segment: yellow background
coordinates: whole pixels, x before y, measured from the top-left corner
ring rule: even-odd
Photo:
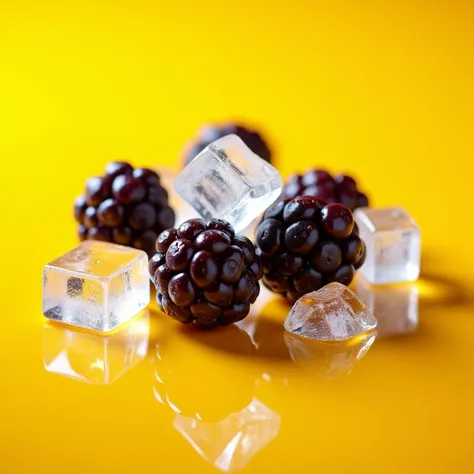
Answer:
[[[1,234],[0,309],[0,473],[113,472],[166,473],[217,472],[174,427],[174,411],[156,399],[156,371],[169,374],[162,384],[176,408],[188,414],[203,410],[213,421],[245,407],[254,396],[281,419],[279,434],[243,466],[243,473],[283,472],[356,473],[473,473],[474,409],[473,197],[474,119],[474,3],[470,1],[321,1],[228,2],[94,1],[35,2],[0,0],[0,210]],[[288,356],[281,327],[287,309],[276,303],[266,304],[253,345],[247,333],[234,327],[220,334],[191,336],[154,310],[150,315],[152,332],[148,357],[108,386],[89,385],[44,371],[43,361],[46,337],[41,312],[41,273],[43,265],[77,244],[70,206],[89,175],[99,174],[110,159],[125,158],[137,165],[178,166],[180,150],[202,123],[238,118],[263,129],[275,151],[279,168],[285,174],[315,165],[356,174],[376,206],[401,204],[415,217],[423,232],[423,269],[420,284],[420,323],[418,331],[406,337],[378,339],[350,375],[329,380],[297,369]],[[93,338],[79,341],[87,355],[102,351],[102,341]],[[71,352],[79,371],[99,371],[101,365],[81,367],[82,355]]]

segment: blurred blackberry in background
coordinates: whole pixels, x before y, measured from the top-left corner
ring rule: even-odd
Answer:
[[[112,162],[107,165],[104,176],[91,178],[87,181],[85,194],[76,199],[74,207],[74,215],[79,225],[78,233],[80,240],[101,240],[137,248],[144,251],[151,257],[154,252],[155,242],[159,234],[165,229],[174,225],[175,219],[175,214],[168,202],[168,194],[165,188],[161,185],[158,174],[147,168],[134,168],[127,162]]]
[[[267,162],[271,162],[272,153],[267,144],[259,132],[250,129],[238,124],[233,123],[229,123],[218,126],[216,125],[211,125],[204,127],[200,130],[196,139],[191,142],[184,155],[184,165],[188,164],[193,159],[206,147],[211,143],[218,139],[230,134],[234,134],[240,137],[249,148],[256,154]]]
[[[176,229],[168,229],[161,233],[156,242],[156,249],[158,253],[153,256],[149,263],[150,276],[157,289],[157,303],[162,311],[182,323],[192,323],[203,330],[236,322],[248,316],[250,306],[258,297],[260,290],[258,281],[263,273],[260,260],[256,255],[253,243],[246,237],[235,235],[233,228],[225,220],[213,219],[206,223],[203,219],[190,219],[182,224]]]
[[[282,193],[282,198],[293,198],[297,196],[312,196],[320,198],[327,203],[340,203],[353,210],[360,207],[367,207],[369,203],[367,196],[358,190],[356,181],[351,177],[346,175],[338,175],[334,177],[325,170],[317,169],[307,170],[303,175],[295,174],[286,180]]]
[[[319,198],[308,196],[301,196],[296,198],[279,201],[267,209],[255,232],[256,251],[262,260],[264,274],[262,283],[272,291],[283,295],[292,302],[305,294],[319,289],[328,283],[336,281],[346,285],[350,284],[358,268],[364,263],[366,248],[359,236],[350,210],[341,204],[334,203],[326,205]]]

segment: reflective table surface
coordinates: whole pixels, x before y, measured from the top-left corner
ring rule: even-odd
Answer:
[[[0,343],[0,472],[7,474],[78,473],[334,473],[473,473],[472,444],[474,437],[474,228],[472,183],[474,82],[474,6],[471,1],[411,2],[277,2],[272,4],[209,2],[204,3],[122,2],[7,1],[0,4],[0,177],[1,254],[0,305],[2,312]],[[263,130],[275,152],[275,163],[284,176],[316,166],[353,174],[376,206],[402,205],[414,218],[422,230],[423,254],[421,278],[417,283],[372,289],[358,278],[352,286],[380,320],[377,332],[343,344],[306,342],[283,331],[288,304],[264,291],[248,317],[236,325],[213,332],[192,331],[159,312],[155,303],[120,329],[106,336],[46,322],[41,313],[42,266],[78,244],[71,206],[89,176],[101,174],[107,162],[120,157],[141,165],[178,170],[181,149],[201,124],[235,117]],[[182,219],[187,212],[176,202]]]

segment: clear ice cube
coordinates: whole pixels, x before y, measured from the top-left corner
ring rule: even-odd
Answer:
[[[377,335],[381,338],[395,336],[415,332],[418,326],[419,302],[419,293],[416,284],[412,283],[402,283],[386,285],[371,285],[362,275],[358,275],[355,284],[355,291],[357,295],[367,306],[377,320]]]
[[[237,232],[244,230],[249,224],[279,197],[282,187],[282,180],[280,174],[275,168],[252,152],[237,135],[228,135],[210,144],[186,166],[178,176],[175,182],[175,187],[178,194],[196,209],[204,219],[221,218],[232,224]]]
[[[199,215],[195,209],[189,204],[179,197],[174,187],[174,183],[178,174],[175,170],[162,166],[158,166],[153,169],[160,175],[160,181],[163,187],[168,190],[169,196],[168,196],[170,205],[176,213],[176,222],[179,224],[193,218],[199,218]]]
[[[279,415],[254,398],[252,402],[240,412],[230,414],[227,418],[216,422],[209,422],[177,415],[174,421],[174,426],[189,442],[200,455],[222,472],[238,472],[243,469],[252,458],[278,435],[281,423]]]
[[[112,383],[145,358],[148,350],[150,328],[148,310],[144,310],[140,315],[123,325],[110,335],[98,334],[48,322],[43,325],[43,360],[45,369],[49,372],[84,382],[99,385],[106,385]]]
[[[382,284],[406,281],[413,281],[418,278],[420,270],[421,246],[421,236],[419,228],[407,212],[401,208],[386,208],[378,209],[363,208],[355,210],[355,218],[359,227],[360,235],[367,247],[367,255],[366,260],[360,271],[368,281],[374,284]]]
[[[48,318],[76,326],[104,332],[110,331],[132,317],[148,305],[150,298],[150,287],[148,277],[148,260],[146,252],[105,242],[87,241],[46,266],[43,273],[43,314]]]
[[[349,288],[339,283],[334,282],[329,284],[317,291],[309,293],[298,299],[292,308],[284,324],[287,331],[300,336],[323,341],[339,341],[352,338],[377,327],[377,322],[368,309]]]

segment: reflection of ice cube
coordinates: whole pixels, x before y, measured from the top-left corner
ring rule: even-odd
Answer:
[[[188,441],[201,456],[223,472],[237,472],[244,468],[252,458],[278,435],[280,428],[280,416],[271,410],[258,400],[254,398],[246,408],[239,412],[231,414],[226,418],[217,422],[207,422],[177,415],[174,421],[174,426]]]
[[[355,286],[355,290],[360,299],[367,305],[374,315],[378,322],[377,333],[379,337],[387,337],[396,335],[400,335],[416,331],[418,324],[418,289],[416,284],[410,283],[391,285],[381,285],[373,286],[359,274]]]
[[[180,173],[175,182],[177,193],[196,209],[200,215],[206,219],[213,218],[220,218],[226,220],[232,224],[237,232],[244,229],[271,204],[278,198],[282,188],[282,181],[278,172],[275,168],[252,152],[237,135],[228,135],[214,142],[206,148]]]
[[[331,283],[317,291],[309,293],[298,299],[292,308],[284,324],[286,330],[300,336],[323,341],[339,341],[349,339],[375,328],[377,324],[376,320],[367,308],[349,288],[339,283]]]
[[[365,356],[377,336],[373,333],[367,333],[347,341],[333,342],[329,343],[325,342],[309,340],[286,332],[284,338],[292,359],[296,364],[312,374],[322,378],[335,378],[349,374],[352,370],[356,362]]]
[[[148,305],[150,298],[150,289],[148,273],[148,258],[145,252],[131,248],[104,242],[86,241],[79,246],[46,266],[43,275],[43,312],[46,317],[69,324],[105,332],[109,331],[132,317]]]
[[[370,283],[380,284],[407,281],[413,281],[418,278],[420,269],[421,237],[419,228],[410,216],[401,208],[393,208],[375,209],[364,208],[355,210],[355,218],[360,230],[360,236],[365,243],[367,248],[366,260],[360,271]]]
[[[149,337],[149,315],[147,310],[109,336],[104,336],[49,323],[43,325],[43,358],[45,369],[49,372],[57,373],[61,375],[94,384],[104,385],[110,384],[147,356]]]

